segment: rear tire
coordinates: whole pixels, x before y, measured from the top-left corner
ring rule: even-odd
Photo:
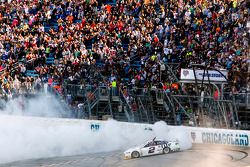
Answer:
[[[140,156],[139,152],[137,151],[133,151],[131,155],[132,158],[139,158]]]
[[[165,147],[163,150],[163,151],[164,154],[168,154],[170,152],[170,148],[169,147]]]

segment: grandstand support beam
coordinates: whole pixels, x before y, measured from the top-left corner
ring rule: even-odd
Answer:
[[[233,105],[232,103],[228,103],[228,105],[230,112],[233,126],[233,128],[236,128],[235,117],[234,111],[232,110],[234,110]]]
[[[87,109],[88,107],[88,113],[90,119],[92,115],[91,110],[90,104],[88,99],[87,101],[87,107],[88,105]]]
[[[164,94],[166,97],[171,106],[172,110],[172,112],[174,120],[174,125],[177,125],[176,110],[176,109],[173,103],[170,98],[166,92],[164,92]]]
[[[190,120],[193,120],[194,126],[197,126],[197,120],[195,118],[195,114],[194,113],[188,114],[186,110],[181,104],[179,100],[178,101],[176,97],[178,97],[173,95],[171,96],[173,100],[174,101],[179,105],[177,106],[181,107],[184,112],[188,117]]]
[[[168,65],[166,62],[165,67],[167,67],[167,69],[171,74],[174,78],[175,82],[178,82],[179,81],[176,75],[174,74],[173,70],[174,69],[170,67],[169,64]]]
[[[196,74],[195,67],[198,66],[202,66],[200,64],[196,65],[198,64],[194,64],[193,63],[192,68],[194,74],[195,80],[195,86],[197,94],[200,94],[198,87],[198,84]],[[202,124],[204,124],[204,114],[203,110],[200,111],[198,106],[198,112],[200,116],[201,114]],[[202,85],[203,87],[204,75],[203,73]],[[204,71],[205,73],[205,69],[204,67]]]
[[[204,67],[204,71],[203,71],[203,77],[202,77],[201,89],[203,89],[204,79],[205,78],[205,75],[204,75],[206,71],[206,66]],[[195,77],[197,77],[195,76]],[[197,79],[195,78],[195,79]]]
[[[217,106],[217,111],[216,112],[218,119],[220,127],[222,127],[222,121],[221,116],[221,112],[218,112],[222,110],[221,109],[220,105],[218,101],[215,101],[215,103]]]
[[[142,102],[140,97],[138,98],[139,104],[139,108],[143,108],[142,109],[146,116],[147,122],[148,123],[150,123],[148,115],[148,112],[145,108]]]
[[[108,92],[108,105],[110,114],[113,119],[114,119],[114,115],[112,109],[111,98],[112,100],[111,94],[109,89]],[[100,88],[99,90],[99,95],[100,93]]]

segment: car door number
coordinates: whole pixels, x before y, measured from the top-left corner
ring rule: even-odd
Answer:
[[[155,147],[149,147],[149,149],[148,153],[151,154],[149,153],[154,153],[155,151]]]

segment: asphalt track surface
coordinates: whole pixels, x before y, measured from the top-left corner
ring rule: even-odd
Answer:
[[[229,148],[214,146],[193,146],[192,149],[179,152],[171,153],[163,155],[159,155],[128,160],[124,160],[122,151],[119,151],[107,153],[101,153],[80,155],[76,156],[60,157],[50,158],[44,159],[28,160],[13,162],[8,164],[4,164],[0,165],[0,167],[250,167],[250,153],[250,149],[240,148]]]

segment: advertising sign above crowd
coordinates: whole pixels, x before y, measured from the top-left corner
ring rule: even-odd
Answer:
[[[206,81],[217,82],[227,82],[228,71],[224,70],[223,71],[209,70],[203,71],[205,70],[201,70],[185,69],[181,69],[181,80],[195,81],[195,78],[198,81],[202,81],[202,80]]]

